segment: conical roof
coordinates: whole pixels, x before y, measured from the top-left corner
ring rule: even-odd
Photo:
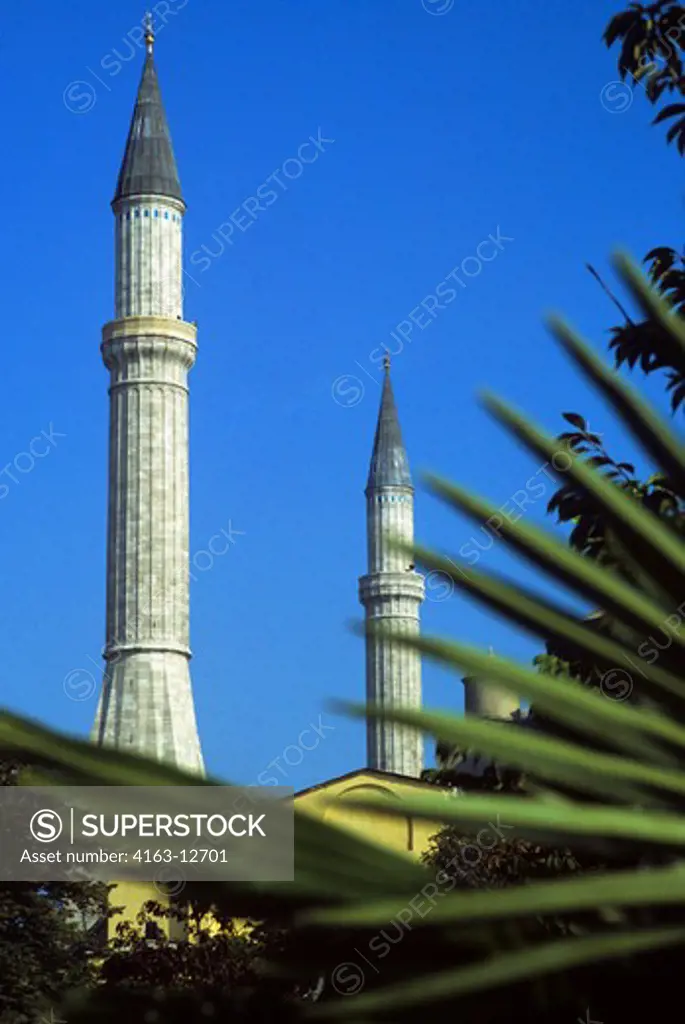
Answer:
[[[153,54],[152,38],[149,34],[146,57],[114,199],[144,194],[154,194],[183,200],[171,139],[163,106]]]
[[[411,487],[412,483],[407,455],[404,446],[390,378],[390,359],[386,356],[385,365],[385,374],[379,414],[375,436],[367,487],[372,488],[387,486],[398,486]]]

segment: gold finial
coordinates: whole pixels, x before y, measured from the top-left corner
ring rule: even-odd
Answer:
[[[154,35],[152,14],[148,11],[145,15],[144,21],[145,37],[146,48],[148,53],[152,53],[155,36]]]
[[[383,360],[383,364],[385,372],[389,374],[390,368],[390,355],[387,350]]]

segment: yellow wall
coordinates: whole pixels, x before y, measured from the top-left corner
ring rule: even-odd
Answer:
[[[131,880],[115,882],[116,887],[111,891],[109,898],[110,906],[124,908],[108,920],[108,939],[115,936],[117,924],[123,922],[136,924],[136,918],[144,903],[151,901],[157,902],[164,906],[168,905],[168,898],[151,882]],[[172,933],[176,922],[165,919],[156,919],[160,930],[169,937],[176,938],[174,934],[169,934],[171,925]]]
[[[441,825],[410,817],[391,817],[378,814],[373,811],[362,811],[350,806],[350,801],[367,794],[382,798],[399,805],[405,798],[428,785],[403,777],[369,770],[357,772],[330,781],[296,795],[295,800],[298,809],[363,835],[371,840],[395,850],[411,853],[418,858],[427,850],[430,838],[438,831]]]
[[[392,817],[378,814],[373,811],[362,811],[350,806],[350,801],[366,794],[378,796],[400,805],[405,798],[428,785],[404,777],[378,772],[361,770],[326,782],[294,795],[298,810],[361,834],[366,838],[397,851],[408,853],[418,858],[427,850],[430,838],[440,829],[440,824],[412,818],[408,816]],[[150,883],[128,881],[117,884],[110,897],[111,905],[124,905],[124,910],[109,921],[109,936],[113,935],[118,921],[127,920],[133,923],[143,903],[149,899],[165,904],[165,897]],[[179,938],[177,922],[172,922],[173,938]],[[168,933],[168,923],[162,920],[159,925]]]

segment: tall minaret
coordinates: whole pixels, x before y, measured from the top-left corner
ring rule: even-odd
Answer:
[[[94,730],[96,742],[140,753],[199,774],[204,771],[189,674],[189,572],[188,373],[196,357],[196,327],[182,319],[182,221],[185,209],[153,58],[154,35],[147,19],[145,63],[113,203],[116,226],[115,319],[103,327],[102,356],[110,374],[109,476],[105,674]]]
[[[394,549],[389,542],[392,537],[411,544],[414,538],[414,494],[406,452],[404,448],[390,378],[390,359],[387,355],[384,362],[385,376],[366,492],[367,506],[368,574],[359,579],[359,597],[365,609],[367,623],[379,624],[403,634],[417,635],[419,631],[419,608],[425,594],[424,580],[414,569],[409,556]],[[367,702],[387,707],[421,708],[421,661],[417,653],[386,640],[366,634],[366,682]],[[423,769],[423,737],[417,730],[371,718],[367,724],[367,750],[368,768],[418,777]]]

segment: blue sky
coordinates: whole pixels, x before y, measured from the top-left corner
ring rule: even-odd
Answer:
[[[379,349],[392,348],[395,391],[413,471],[436,470],[505,505],[539,468],[481,410],[476,393],[486,385],[556,432],[562,410],[582,410],[618,456],[634,453],[551,341],[541,321],[546,310],[561,310],[602,349],[616,313],[583,266],[589,261],[608,274],[608,254],[619,244],[640,258],[655,244],[680,244],[681,165],[639,91],[633,100],[615,86],[615,60],[599,39],[618,2],[501,0],[487,9],[457,0],[171,0],[157,6],[157,62],[186,200],[186,317],[199,323],[199,356],[191,378],[191,552],[195,557],[222,528],[236,532],[230,551],[196,572],[191,588],[193,680],[204,751],[209,771],[246,784],[266,773],[297,789],[364,765],[364,728],[325,711],[328,697],[363,698],[363,644],[348,628],[359,615],[356,578],[365,571],[365,481],[380,393]],[[0,704],[82,735],[92,723],[104,630],[107,378],[99,353],[101,325],[113,316],[113,218],[109,208],[141,68],[139,5],[35,2],[6,10],[0,47],[8,97],[3,107],[4,364],[0,426],[3,662]],[[442,580],[430,579],[423,630],[452,635],[528,661],[540,646],[447,590]],[[416,508],[418,539],[456,552],[476,531],[418,488]],[[427,665],[423,676],[426,705],[462,708],[461,682]],[[482,563],[532,577],[495,547]],[[525,515],[542,522],[553,484],[547,483]],[[438,308],[427,299],[451,287],[456,295]]]

